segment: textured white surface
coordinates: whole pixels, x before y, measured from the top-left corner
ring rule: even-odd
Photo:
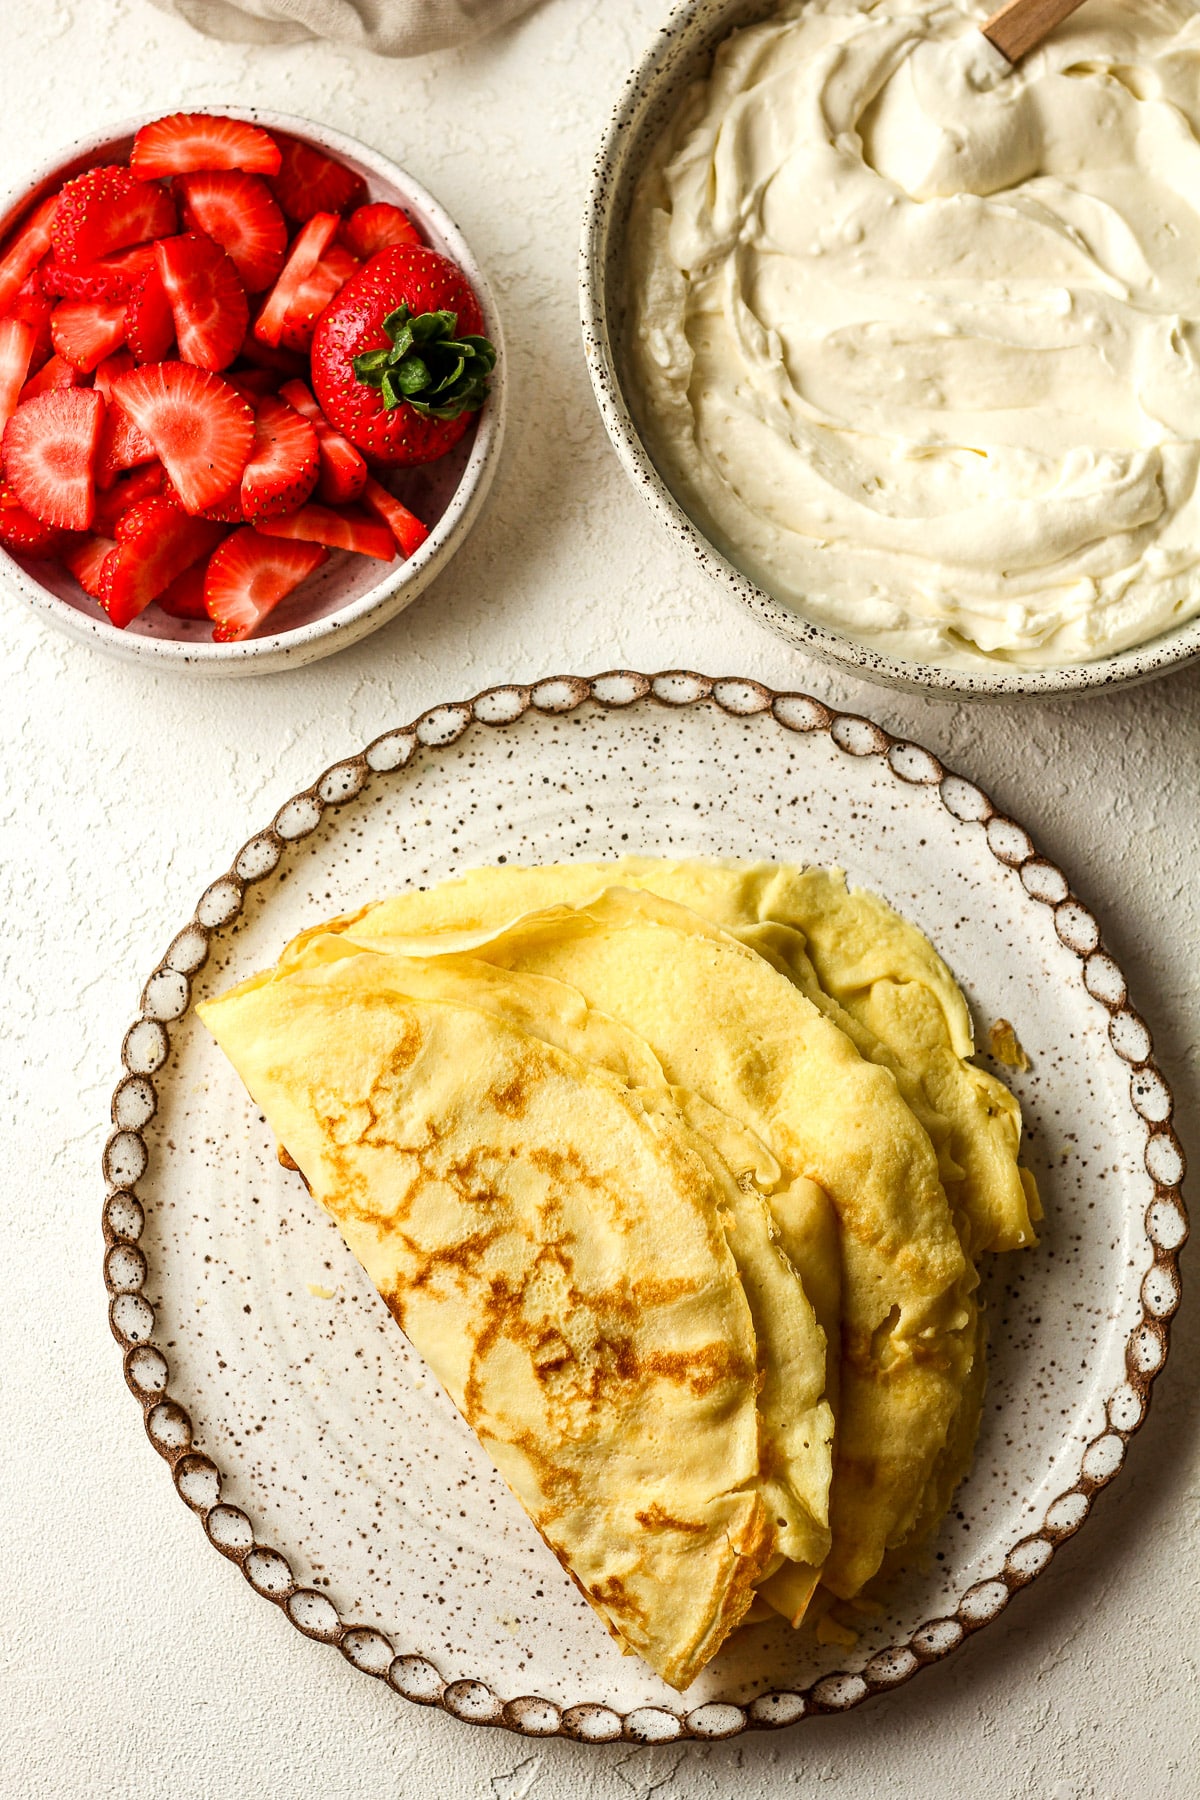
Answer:
[[[833,681],[743,620],[652,527],[609,452],[591,401],[576,332],[574,256],[591,149],[626,70],[666,9],[649,1],[557,0],[477,50],[402,66],[317,46],[269,50],[212,44],[134,0],[91,6],[11,0],[2,88],[0,155],[5,176],[107,118],[230,97],[324,117],[406,163],[447,204],[492,272],[510,335],[514,395],[510,441],[489,509],[458,561],[409,612],[376,637],[317,668],[222,687],[122,667],[52,634],[9,599],[0,610],[6,792],[0,815],[8,1143],[0,1398],[0,1625],[6,1700],[0,1718],[0,1794],[193,1797],[388,1794],[406,1800],[643,1800],[823,1793],[908,1800],[943,1794],[1046,1797],[1195,1794],[1198,1749],[1197,1323],[1186,1301],[1171,1362],[1125,1475],[1039,1585],[948,1664],[862,1712],[723,1747],[541,1746],[411,1708],[295,1634],[207,1547],[142,1433],[107,1329],[99,1265],[99,1158],[120,1039],[146,974],[207,881],[276,805],[332,759],[435,700],[557,668],[689,664],[817,690],[927,741],[1024,820],[1098,910],[1176,1087],[1184,1143],[1200,1159],[1200,1003],[1196,775],[1200,760],[1200,673],[1116,696],[1051,707],[946,707]]]

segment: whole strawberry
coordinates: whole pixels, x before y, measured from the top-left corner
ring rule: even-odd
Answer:
[[[462,272],[445,257],[422,246],[395,246],[378,251],[343,287],[318,318],[311,350],[313,386],[326,418],[370,459],[391,466],[426,463],[441,457],[461,438],[486,396],[497,353],[485,335],[478,301]]]

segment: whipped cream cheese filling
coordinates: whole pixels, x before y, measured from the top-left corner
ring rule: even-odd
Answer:
[[[708,78],[689,89],[639,181],[629,227],[629,351],[635,413],[669,486],[738,567],[807,616],[893,654],[964,668],[1000,661],[1038,668],[1082,662],[1146,640],[1200,608],[1200,15],[1183,0],[1091,0],[1015,69],[977,31],[987,9],[925,0],[809,0],[725,40]]]

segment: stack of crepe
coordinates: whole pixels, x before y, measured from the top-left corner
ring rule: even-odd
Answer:
[[[604,864],[487,868],[433,889],[407,892],[303,933],[274,968],[199,1008],[279,1140],[552,1548],[624,1649],[638,1653],[673,1687],[685,1689],[737,1625],[769,1607],[792,1621],[858,1595],[895,1551],[929,1537],[968,1466],[979,1420],[985,1365],[976,1258],[1033,1243],[1037,1189],[1017,1161],[1021,1117],[1011,1093],[974,1063],[971,1019],[955,980],[926,938],[873,894],[849,890],[837,870],[627,858]]]

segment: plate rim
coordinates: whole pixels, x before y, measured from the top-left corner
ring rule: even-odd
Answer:
[[[922,745],[800,691],[778,690],[744,676],[711,677],[680,668],[649,674],[618,668],[588,677],[565,675],[489,687],[466,700],[437,703],[338,762],[277,808],[269,825],[246,840],[226,872],[211,882],[143,987],[139,1014],[125,1033],[102,1164],[106,1190],[102,1219],[110,1328],[123,1352],[123,1371],[152,1445],[170,1466],[177,1493],[202,1522],[208,1540],[304,1635],[335,1646],[349,1662],[408,1699],[475,1724],[493,1724],[533,1738],[560,1736],[588,1743],[718,1740],[852,1709],[945,1658],[1002,1611],[1014,1594],[1032,1584],[1089,1516],[1094,1496],[1117,1476],[1148,1411],[1152,1388],[1169,1355],[1170,1325],[1181,1299],[1179,1257],[1190,1228],[1182,1188],[1187,1162],[1173,1128],[1174,1095],[1154,1060],[1150,1030],[1130,1004],[1125,978],[1104,946],[1099,924],[1057,865],[1041,855],[1027,830],[997,808],[985,792]],[[282,1552],[257,1539],[251,1518],[220,1498],[222,1474],[211,1457],[193,1448],[193,1425],[186,1408],[169,1394],[169,1361],[153,1340],[156,1313],[143,1291],[151,1269],[139,1243],[147,1215],[136,1190],[151,1161],[143,1133],[157,1110],[155,1075],[170,1055],[170,1027],[190,1010],[192,978],[204,967],[213,940],[240,916],[249,889],[273,873],[287,848],[315,832],[326,811],[357,800],[373,777],[399,774],[425,749],[446,750],[474,725],[503,730],[532,713],[562,716],[590,702],[609,712],[644,704],[677,710],[712,703],[735,721],[769,713],[782,728],[802,735],[823,734],[846,756],[879,758],[903,784],[933,788],[954,822],[981,826],[988,849],[1002,866],[1019,872],[1027,898],[1050,909],[1059,942],[1076,956],[1085,992],[1107,1009],[1111,1050],[1130,1069],[1130,1105],[1147,1130],[1142,1162],[1154,1188],[1143,1217],[1144,1244],[1153,1254],[1140,1286],[1140,1314],[1125,1339],[1125,1378],[1105,1399],[1105,1428],[1083,1448],[1077,1478],[1047,1505],[1041,1525],[1009,1547],[1003,1565],[959,1594],[954,1610],[925,1621],[906,1639],[881,1650],[859,1671],[833,1671],[798,1689],[773,1690],[745,1704],[713,1700],[684,1711],[645,1705],[624,1713],[597,1701],[566,1708],[532,1694],[505,1700],[476,1678],[445,1680],[429,1659],[398,1650],[383,1631],[343,1621],[327,1595],[299,1584]]]

